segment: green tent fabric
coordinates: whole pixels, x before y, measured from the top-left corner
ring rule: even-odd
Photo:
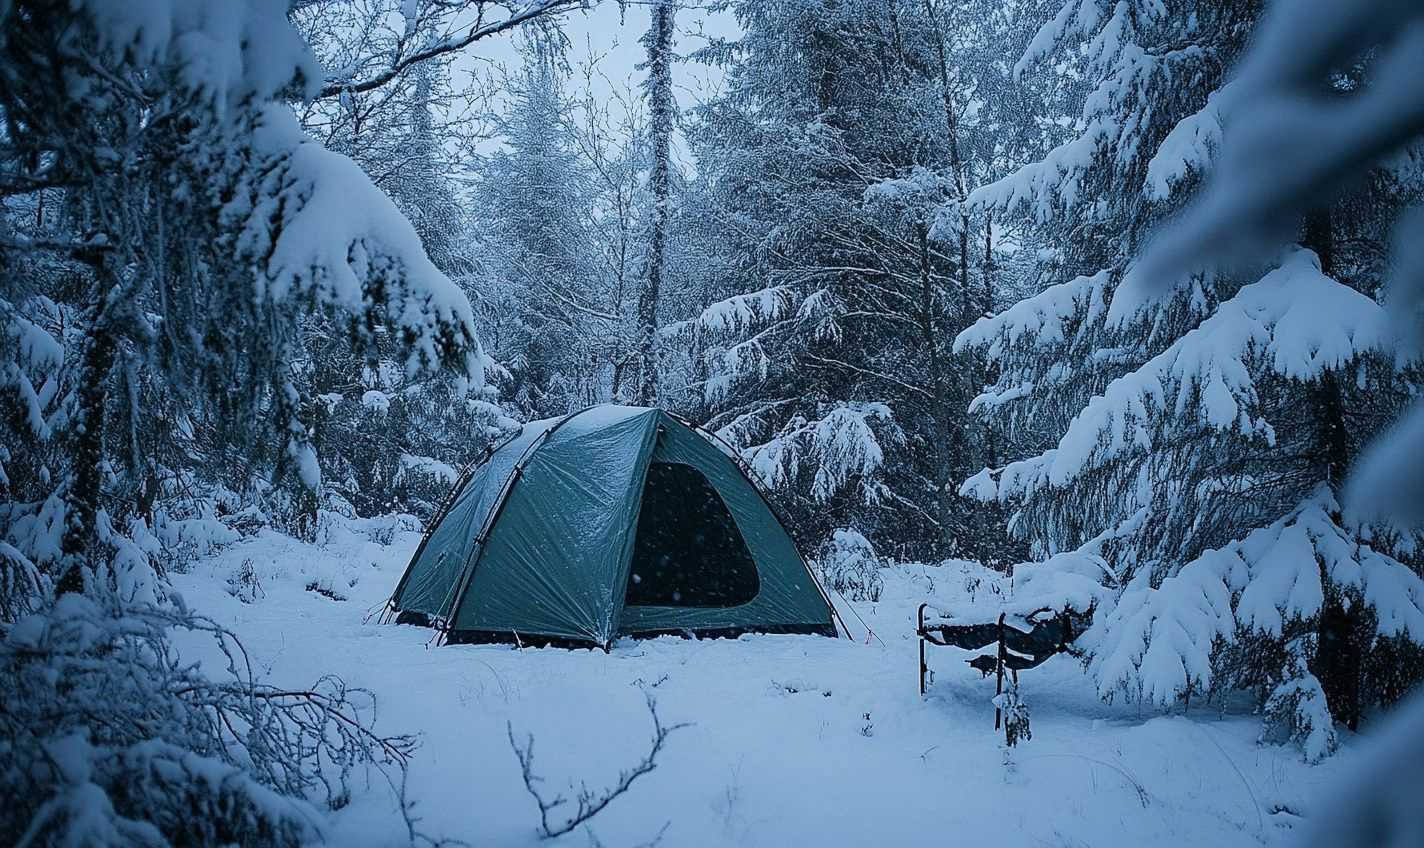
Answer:
[[[608,647],[616,637],[668,633],[725,634],[771,632],[835,635],[831,605],[768,503],[732,458],[682,421],[658,409],[604,405],[561,418],[529,423],[469,471],[417,550],[390,602],[398,621],[439,627],[452,642],[511,641]]]

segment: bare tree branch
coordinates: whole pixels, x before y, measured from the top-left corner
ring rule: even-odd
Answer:
[[[315,99],[331,98],[346,93],[364,93],[385,85],[416,64],[463,49],[479,40],[511,30],[536,19],[575,8],[591,8],[599,0],[535,0],[522,8],[513,11],[506,17],[497,21],[485,22],[483,8],[473,23],[441,38],[429,42],[409,54],[405,54],[406,42],[404,38],[400,40],[388,66],[371,77],[358,81],[349,76],[335,76],[321,90]]]
[[[580,781],[578,795],[572,800],[575,806],[574,813],[561,819],[554,812],[571,801],[561,794],[547,800],[536,786],[545,779],[533,773],[534,751],[534,736],[528,733],[522,745],[515,737],[512,722],[506,725],[511,746],[521,765],[522,775],[527,791],[537,802],[541,815],[540,833],[543,838],[555,838],[572,831],[601,812],[613,799],[626,792],[636,778],[655,770],[657,756],[664,746],[666,739],[673,731],[689,726],[686,722],[668,726],[663,725],[656,709],[656,701],[650,692],[645,692],[646,703],[654,725],[654,732],[649,752],[633,767],[620,771],[617,782],[611,787],[596,792]]]

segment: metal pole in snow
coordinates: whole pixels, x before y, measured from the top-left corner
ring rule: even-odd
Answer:
[[[925,659],[924,614],[927,604],[922,602],[917,611],[917,627],[919,666],[919,691],[922,697],[926,692],[926,674],[927,670]]]
[[[1004,666],[1006,657],[1005,636],[1005,613],[1001,612],[998,621],[999,631],[997,668],[995,726],[996,731],[1001,728],[1002,709],[999,704],[998,696],[1002,695],[1003,688]]]

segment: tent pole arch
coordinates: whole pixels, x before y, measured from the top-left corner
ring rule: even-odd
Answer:
[[[489,534],[503,511],[515,484],[520,477],[526,464],[550,436],[570,421],[596,407],[591,405],[563,417],[535,438],[515,462],[509,476],[498,494],[494,504],[486,516],[480,531],[475,538],[475,548],[462,571],[460,578],[457,582],[451,609],[446,617],[441,630],[441,640],[447,641],[457,619]]]
[[[401,578],[386,603],[385,615],[387,619],[396,612],[395,599],[400,596],[407,583],[414,565],[420,558],[439,524],[445,519],[452,507],[472,478],[475,472],[500,449],[522,433],[522,428],[496,441],[492,441],[472,460],[465,467],[457,478],[451,490],[424,529],[421,539]]]
[[[792,545],[802,566],[829,609],[835,621],[839,621],[841,628],[847,639],[851,639],[849,628],[831,600],[824,587],[811,569],[806,559],[787,528],[784,516],[756,482],[751,470],[734,447],[719,435],[675,413],[665,412],[671,418],[712,441],[723,446],[727,455],[747,483],[758,495],[776,521],[792,540]]]

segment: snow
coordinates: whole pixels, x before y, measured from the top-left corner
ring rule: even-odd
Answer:
[[[768,442],[742,450],[742,458],[767,488],[778,489],[795,482],[803,466],[811,466],[816,470],[811,485],[811,495],[818,502],[824,502],[856,483],[859,487],[862,500],[867,503],[877,502],[882,492],[876,480],[885,460],[881,439],[877,437],[876,428],[883,428],[891,442],[903,442],[903,435],[894,424],[892,411],[884,403],[854,402],[835,405],[823,411],[815,421],[796,416]],[[735,434],[723,431],[723,438],[731,439]]]
[[[48,332],[19,310],[6,310],[4,329],[8,352],[0,355],[0,387],[18,393],[26,425],[38,437],[48,437],[51,431],[50,422],[46,419],[45,410],[58,389],[58,382],[52,378],[63,363],[64,353],[62,345]],[[54,313],[57,309],[49,298],[35,297],[29,305],[37,311]],[[0,464],[0,483],[4,481],[3,464]],[[0,300],[0,310],[9,305]],[[0,463],[9,457],[0,454]]]
[[[1052,19],[1041,26],[1031,41],[1022,57],[1018,60],[1013,69],[1013,77],[1020,80],[1031,64],[1047,55],[1058,43],[1066,38],[1070,32],[1078,32],[1092,27],[1098,10],[1097,5],[1093,0],[1084,0],[1076,9],[1072,3],[1064,3]]]
[[[1103,696],[1119,690],[1158,707],[1171,707],[1187,690],[1203,692],[1212,680],[1211,658],[1215,640],[1234,635],[1230,592],[1206,557],[1187,565],[1155,589],[1150,586],[1150,571],[1143,569],[1126,588],[1120,600],[1097,619],[1084,638],[1095,650],[1090,669]]]
[[[184,86],[208,99],[223,114],[231,103],[250,96],[259,100],[277,97],[296,79],[303,81],[302,95],[313,95],[321,79],[321,68],[299,35],[286,23],[287,4],[282,0],[128,0],[75,0],[70,7],[84,7],[110,51],[131,56],[139,64],[167,64],[180,69]]]
[[[1323,688],[1318,679],[1306,669],[1298,647],[1292,646],[1295,673],[1275,688],[1263,709],[1265,715],[1275,717],[1277,727],[1267,726],[1263,731],[1263,738],[1281,737],[1298,741],[1302,745],[1306,762],[1317,763],[1338,749],[1338,740]]]
[[[1137,370],[1115,380],[1074,418],[1055,449],[1004,468],[997,493],[1001,499],[1045,485],[1061,486],[1131,452],[1151,450],[1159,431],[1180,422],[1188,426],[1201,419],[1215,430],[1236,430],[1244,437],[1273,441],[1274,429],[1257,414],[1256,374],[1265,368],[1295,380],[1312,380],[1327,370],[1336,370],[1385,345],[1388,333],[1386,315],[1376,302],[1322,274],[1314,253],[1299,248],[1288,253],[1279,266],[1254,283],[1244,286],[1203,322]],[[1056,292],[1018,305],[1024,312],[978,324],[960,336],[960,344],[988,344],[991,357],[1003,340],[1038,324],[1051,331],[1065,310],[1055,307],[1061,299]],[[1126,280],[1113,297],[1111,309],[1124,312],[1141,308]]]
[[[904,177],[883,179],[874,183],[863,192],[862,200],[868,208],[878,208],[891,213],[910,213],[915,219],[923,215],[923,210],[933,203],[946,201],[955,191],[955,184],[948,174],[914,165]],[[955,235],[959,210],[952,208],[955,204],[950,202],[931,230],[931,238],[946,240]]]
[[[432,630],[367,621],[391,592],[419,536],[401,519],[349,520],[327,515],[319,546],[264,531],[172,576],[174,585],[197,610],[236,630],[256,663],[276,683],[304,684],[330,673],[376,693],[382,730],[421,734],[406,790],[420,829],[427,834],[505,846],[590,845],[586,829],[550,843],[536,836],[537,810],[522,785],[505,726],[537,738],[535,768],[550,795],[581,782],[602,787],[643,755],[650,731],[643,691],[654,694],[663,723],[691,722],[671,736],[655,770],[591,822],[591,832],[606,845],[641,845],[668,824],[663,844],[683,846],[939,844],[952,832],[955,844],[1008,846],[1142,844],[1285,845],[1352,758],[1350,749],[1316,768],[1304,765],[1295,749],[1256,744],[1258,718],[1206,708],[1146,719],[1133,707],[1103,703],[1075,660],[1061,655],[1022,675],[1019,694],[1031,712],[1032,740],[1008,750],[993,728],[994,681],[965,666],[966,653],[929,647],[934,680],[927,698],[916,693],[914,615],[917,603],[998,605],[1014,592],[1003,577],[966,562],[886,567],[881,601],[854,604],[879,640],[766,635],[698,642],[673,638],[618,642],[610,653],[483,646],[431,647]],[[377,845],[403,841],[390,790],[378,780],[334,816],[327,829],[331,845]],[[264,591],[248,604],[224,591],[225,577],[250,564]],[[335,588],[342,601],[306,589],[313,583]],[[839,601],[858,638],[864,635],[855,616]]]
[[[1146,177],[1148,195],[1157,200],[1165,200],[1171,197],[1174,187],[1192,173],[1202,173],[1209,167],[1222,139],[1223,103],[1229,101],[1232,95],[1232,87],[1229,83],[1208,97],[1207,104],[1200,110],[1180,120],[1166,136],[1149,162]]]
[[[961,486],[958,492],[961,496],[987,502],[995,501],[998,497],[998,487],[993,475],[993,469],[985,468],[968,478]]]
[[[413,455],[408,453],[401,453],[401,466],[405,472],[431,477],[448,486],[453,486],[459,477],[459,470],[448,464],[433,458]]]
[[[463,374],[475,389],[482,385],[486,361],[475,339],[473,314],[466,295],[430,262],[412,225],[403,217],[391,199],[374,186],[355,162],[306,138],[286,104],[265,105],[252,140],[256,152],[270,166],[249,188],[251,195],[238,194],[224,211],[230,225],[240,231],[239,249],[262,269],[259,278],[264,296],[280,302],[308,297],[357,319],[366,313],[369,287],[384,287],[388,301],[386,318],[411,345],[406,364],[407,376],[429,370],[452,357],[457,346],[465,348]],[[274,238],[272,221],[280,222]]]
[[[385,392],[372,389],[363,393],[361,400],[362,406],[378,414],[384,414],[389,411],[390,403],[390,398]]]
[[[109,562],[99,564],[98,579],[105,580],[117,588],[119,596],[126,601],[148,604],[154,603],[162,598],[162,589],[152,567],[150,558],[159,546],[151,535],[138,533],[128,535],[117,531],[105,510],[98,510],[95,519],[96,529],[99,539],[113,548],[114,554]]]
[[[1281,529],[1270,539],[1249,538],[1246,542],[1253,547],[1265,547],[1255,555],[1259,575],[1245,587],[1238,602],[1238,613],[1244,625],[1271,635],[1282,635],[1286,614],[1307,618],[1315,616],[1324,604],[1324,593],[1316,560],[1315,548],[1304,524],[1296,523]]]
[[[1024,211],[1040,224],[1053,219],[1058,208],[1053,201],[1071,207],[1079,198],[1083,174],[1120,130],[1109,119],[1095,118],[1080,136],[1062,144],[1045,154],[1042,160],[1025,166],[1009,176],[976,189],[967,196],[966,205],[973,209],[1003,210],[1010,213]]]
[[[783,286],[778,286],[742,295],[733,296],[709,305],[692,321],[673,324],[661,329],[662,334],[671,335],[689,328],[716,334],[730,334],[752,329],[780,319],[786,315],[794,295],[793,289]]]
[[[1035,296],[1020,301],[997,315],[981,319],[961,333],[955,340],[954,351],[959,354],[970,347],[983,348],[991,360],[1001,359],[1006,348],[1023,341],[1039,344],[1065,341],[1070,335],[1068,323],[1075,319],[1090,325],[1105,312],[1108,273],[1101,272],[1091,276],[1082,276],[1068,282],[1051,286]]]
[[[983,392],[972,400],[969,407],[971,414],[1033,396],[1034,383],[1028,382],[1015,385],[1001,392],[991,391]]]
[[[860,532],[852,528],[837,528],[832,531],[831,537],[821,550],[815,563],[816,572],[825,588],[854,601],[878,601],[883,590],[882,561],[869,540]]]
[[[652,413],[652,409],[648,407],[630,406],[611,404],[602,404],[581,410],[568,418],[567,424],[563,425],[572,433],[590,433],[599,431],[623,422]],[[538,430],[558,423],[561,419],[556,418],[528,423],[525,427],[531,430]]]

